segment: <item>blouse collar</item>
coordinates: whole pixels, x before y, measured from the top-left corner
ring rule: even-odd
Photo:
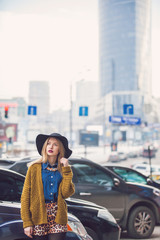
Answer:
[[[47,167],[52,168],[57,168],[57,163],[51,166],[48,161],[47,162],[42,164],[42,169],[46,169]]]

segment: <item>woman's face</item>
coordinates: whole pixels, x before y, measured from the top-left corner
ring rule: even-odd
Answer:
[[[49,138],[47,144],[46,151],[48,156],[57,156],[59,152],[59,146],[58,142],[56,138]]]

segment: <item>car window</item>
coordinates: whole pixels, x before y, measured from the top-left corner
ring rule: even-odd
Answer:
[[[19,173],[23,175],[26,175],[28,168],[27,166],[28,162],[17,162],[17,163],[13,165],[10,169]]]
[[[93,166],[86,164],[82,164],[76,163],[71,167],[73,167],[75,172],[76,172],[77,178],[78,183],[87,183],[100,185],[107,186],[113,186],[113,182],[111,176],[105,172],[100,169]]]
[[[113,167],[113,171],[119,175],[124,181],[129,182],[134,182],[143,184],[147,184],[147,180],[145,179],[146,178],[137,173],[131,170],[127,169],[120,169],[122,168]]]
[[[11,176],[9,176],[6,174],[0,174],[0,200],[5,201],[12,201],[19,202],[20,200],[21,195],[23,187],[23,181],[21,181]]]

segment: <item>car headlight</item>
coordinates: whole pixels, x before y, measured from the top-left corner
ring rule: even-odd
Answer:
[[[87,233],[84,227],[80,221],[79,220],[79,219],[74,216],[73,222],[72,220],[68,220],[68,225],[67,223],[68,231],[72,231],[79,235],[80,235],[83,240],[93,240]],[[77,221],[74,220],[76,219]]]
[[[98,217],[113,223],[116,224],[117,224],[116,220],[115,219],[110,212],[106,209],[100,209],[98,212],[97,217],[98,215]]]
[[[153,194],[157,195],[155,196],[160,196],[160,190],[159,190],[155,188],[153,190]]]

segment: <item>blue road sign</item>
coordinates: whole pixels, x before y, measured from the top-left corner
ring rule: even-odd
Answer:
[[[28,115],[37,115],[37,106],[28,106]]]
[[[127,114],[132,115],[134,114],[134,109],[133,104],[124,104],[123,107],[123,114]]]
[[[79,116],[88,116],[88,107],[86,106],[83,106],[79,107]]]
[[[116,116],[109,116],[109,122],[114,123],[122,124],[135,125],[140,125],[141,123],[141,118],[135,117],[130,117]]]

